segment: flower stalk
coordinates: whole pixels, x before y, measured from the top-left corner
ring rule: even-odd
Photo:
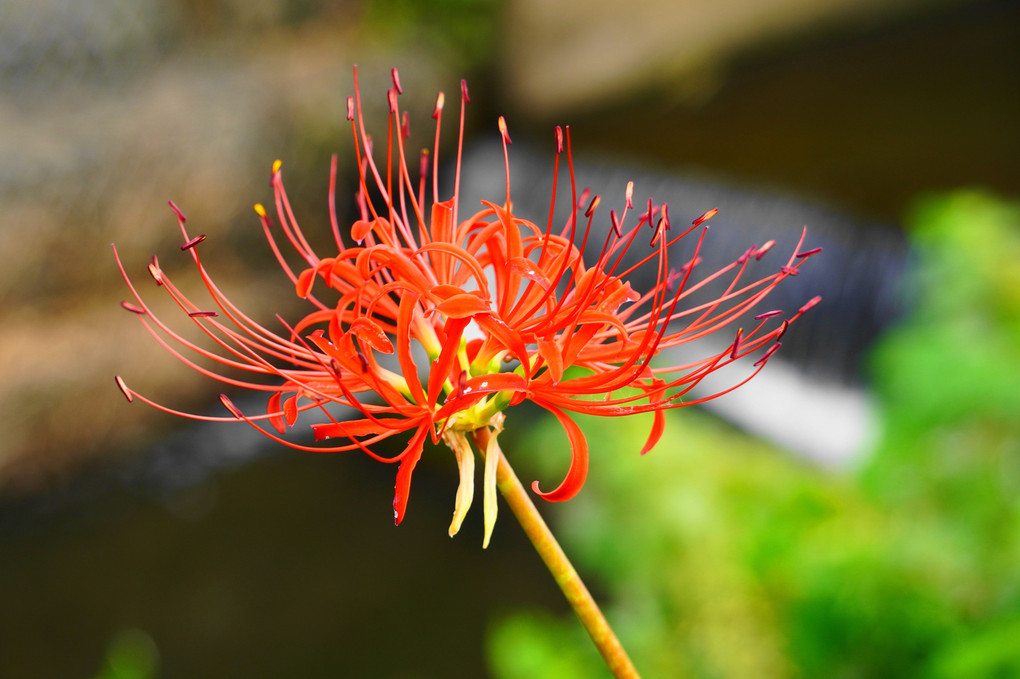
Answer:
[[[487,428],[481,428],[472,433],[476,446],[488,466],[492,455],[497,456],[496,485],[531,542],[604,659],[613,676],[619,679],[638,679],[639,674],[596,602],[539,512],[497,443]]]

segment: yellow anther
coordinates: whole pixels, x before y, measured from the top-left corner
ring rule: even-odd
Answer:
[[[281,168],[282,164],[282,160],[276,159],[273,164],[272,169],[273,174],[275,174],[279,172]]]
[[[267,215],[266,211],[264,207],[261,203],[257,203],[254,205],[254,209],[258,216],[264,219]]]

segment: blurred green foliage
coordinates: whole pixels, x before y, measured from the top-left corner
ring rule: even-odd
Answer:
[[[660,447],[641,460],[636,455],[649,421],[580,418],[592,444],[593,472],[581,496],[558,508],[560,536],[595,591],[643,675],[716,679],[797,677],[967,679],[1020,677],[1020,338],[1020,208],[975,192],[925,200],[911,220],[919,259],[913,290],[917,310],[884,340],[874,353],[874,385],[884,418],[881,441],[855,471],[836,473],[812,468],[693,409],[672,414]],[[506,679],[609,676],[576,620],[524,612],[496,623],[489,637],[493,674]],[[553,422],[528,439],[539,450],[563,449],[562,434]]]
[[[94,679],[153,679],[158,676],[159,656],[156,646],[150,636],[138,629],[126,629],[117,633],[109,643],[103,667]]]
[[[426,2],[419,0],[375,0],[366,4],[363,17],[366,27],[384,40],[394,40],[406,45],[410,44],[441,57],[455,70],[468,70],[484,67],[496,57],[499,36],[498,28],[501,17],[501,4],[496,0],[430,0]]]

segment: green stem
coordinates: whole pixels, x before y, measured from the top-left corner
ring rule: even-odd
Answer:
[[[499,456],[497,471],[497,486],[532,543],[605,660],[614,677],[618,679],[640,679],[637,671],[596,603],[575,569],[565,554],[500,449],[497,444],[493,447]],[[478,449],[483,456],[489,444],[490,433],[486,427],[474,431],[474,438]]]

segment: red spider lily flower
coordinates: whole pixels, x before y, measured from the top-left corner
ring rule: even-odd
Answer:
[[[500,202],[484,202],[466,218],[459,213],[459,184],[467,87],[462,80],[460,120],[453,196],[440,201],[436,163],[445,98],[439,93],[433,114],[436,124],[434,151],[423,150],[416,179],[412,177],[405,149],[408,127],[399,105],[400,84],[395,69],[389,97],[389,127],[384,168],[377,163],[364,123],[355,69],[355,89],[347,107],[360,172],[359,219],[342,232],[334,208],[336,157],[330,175],[331,224],[337,252],[320,258],[300,230],[284,188],[279,160],[271,168],[276,220],[260,205],[254,206],[268,242],[297,293],[315,308],[306,316],[277,333],[259,324],[231,303],[206,272],[197,247],[206,236],[190,237],[181,211],[172,203],[183,237],[216,310],[198,305],[175,286],[153,258],[149,274],[210,340],[207,346],[192,342],[155,316],[117,261],[135,301],[122,303],[170,353],[192,368],[231,387],[264,392],[268,397],[265,413],[244,414],[224,394],[220,399],[231,415],[220,417],[183,413],[160,405],[130,389],[119,375],[115,380],[129,401],[136,398],[171,413],[202,420],[243,420],[275,440],[296,449],[325,452],[360,451],[380,461],[397,464],[394,510],[398,525],[405,514],[412,475],[426,440],[445,442],[454,452],[461,474],[450,535],[457,533],[474,495],[474,456],[467,435],[487,427],[494,443],[508,407],[527,399],[548,411],[564,426],[572,458],[563,482],[546,492],[535,481],[533,491],[550,502],[568,500],[581,489],[589,467],[586,438],[568,412],[616,416],[654,412],[654,425],[641,453],[649,451],[662,436],[665,410],[699,403],[731,391],[756,375],[778,348],[787,326],[820,301],[816,297],[783,321],[779,310],[760,313],[717,353],[679,365],[659,365],[654,359],[669,349],[719,333],[757,306],[771,290],[820,249],[799,252],[804,236],[779,270],[750,283],[743,279],[751,259],[759,260],[773,244],[751,248],[717,272],[694,278],[711,209],[685,229],[672,231],[668,206],[650,203],[633,224],[633,183],[628,184],[620,215],[613,210],[597,257],[585,257],[601,196],[576,195],[569,132],[556,128],[555,177],[564,153],[569,171],[572,212],[564,225],[554,229],[552,208],[544,228],[514,214],[509,183],[508,128],[500,116],[507,184]],[[748,375],[727,389],[688,401],[684,398],[710,374],[750,354],[759,355]],[[484,484],[485,545],[495,524],[496,454],[485,455]],[[318,410],[323,421],[311,425],[317,446],[284,439],[301,412]],[[693,257],[676,268],[670,265],[669,246],[700,228]],[[397,435],[407,438],[403,451],[388,457],[373,451],[374,444]],[[627,282],[646,270],[654,275],[654,286],[639,293]],[[651,232],[650,249],[635,258],[631,250],[644,229]],[[724,289],[710,300],[688,304],[691,297],[711,284]],[[278,245],[284,239],[303,261],[293,269]]]

